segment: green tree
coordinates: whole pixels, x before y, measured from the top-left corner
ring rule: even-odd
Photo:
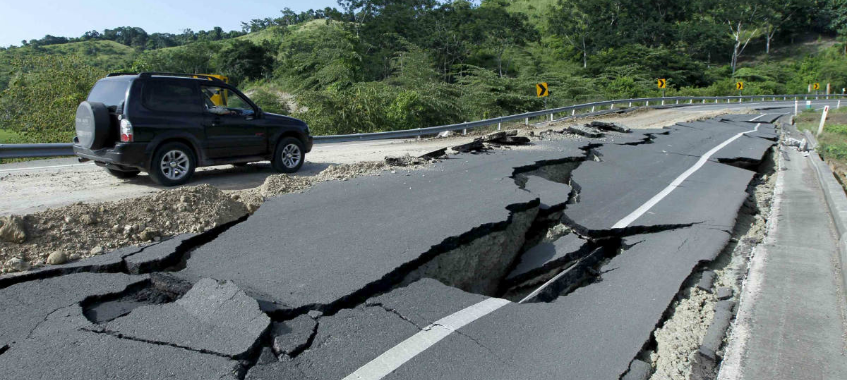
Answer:
[[[269,74],[273,63],[273,59],[266,48],[246,40],[234,40],[216,54],[215,63],[216,68],[223,74],[228,76],[236,84],[244,80],[253,80],[262,78]]]

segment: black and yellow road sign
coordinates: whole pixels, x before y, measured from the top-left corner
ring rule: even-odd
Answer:
[[[744,83],[740,81],[738,82],[736,82],[736,89],[739,90],[743,90],[744,88]]]
[[[665,89],[667,85],[667,80],[663,78],[657,80],[657,85],[659,89]]]
[[[813,89],[816,90],[820,90],[820,84],[818,83],[814,83],[813,85]]]
[[[537,97],[545,97],[549,96],[548,86],[546,82],[542,82],[544,83],[540,83],[536,84],[536,87]]]

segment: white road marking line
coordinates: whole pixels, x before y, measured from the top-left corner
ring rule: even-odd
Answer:
[[[762,114],[748,121],[750,122],[755,121],[760,118],[766,115],[767,114]]]
[[[45,169],[58,168],[67,167],[84,166],[93,165],[90,163],[81,163],[79,164],[57,165],[52,166],[34,167],[21,168],[7,169],[0,169],[0,172],[8,172],[19,171],[32,170]]]
[[[489,298],[439,320],[431,324],[416,334],[393,347],[344,378],[344,380],[380,380],[416,356],[462,327],[511,303],[507,300],[496,298]],[[710,150],[698,160],[696,164],[676,178],[671,184],[632,213],[614,225],[613,228],[621,228],[627,226],[652,207],[676,188],[687,178],[705,164],[712,155],[724,147],[745,134],[757,131],[761,123],[758,123],[753,130],[739,133]],[[557,278],[561,276],[568,271],[564,271],[551,280],[547,282],[530,294],[536,294],[545,288]],[[522,303],[530,298],[529,295],[518,303]]]
[[[344,380],[374,380],[381,379],[391,373],[402,365],[460,328],[510,303],[507,299],[489,298],[485,300],[452,314],[433,323],[411,337],[398,344],[344,378]]]

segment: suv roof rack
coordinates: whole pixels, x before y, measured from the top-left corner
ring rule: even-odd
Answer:
[[[182,77],[189,78],[194,78],[205,79],[218,82],[225,83],[225,82],[213,76],[205,74],[193,74],[179,73],[157,72],[143,72],[137,75],[143,78],[148,78],[153,75],[158,76]]]
[[[138,75],[135,73],[122,73],[118,72],[120,73],[110,73],[106,76],[109,77],[121,76],[128,75]]]

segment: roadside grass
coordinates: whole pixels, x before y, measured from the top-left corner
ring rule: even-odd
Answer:
[[[19,135],[11,131],[0,129],[0,144],[12,143],[18,140],[19,140]]]
[[[839,109],[831,109],[829,113],[825,124],[823,133],[818,137],[819,146],[817,150],[823,158],[837,174],[837,178],[841,181],[842,185],[847,184],[847,107],[843,107]],[[795,119],[795,126],[800,130],[808,130],[813,133],[816,133],[819,126],[821,116],[821,112],[817,111],[805,111]]]

